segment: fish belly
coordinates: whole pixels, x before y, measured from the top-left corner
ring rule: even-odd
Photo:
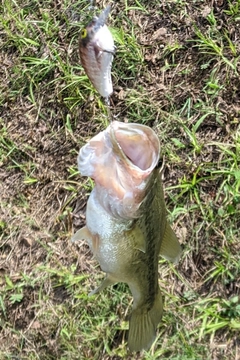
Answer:
[[[129,227],[131,222],[127,220],[118,220],[109,215],[99,203],[94,188],[88,200],[86,215],[86,224],[88,229],[93,236],[92,239],[88,239],[89,246],[104,272],[111,274],[119,281],[123,282],[127,282],[127,269],[132,258],[134,250],[131,246],[124,234]]]

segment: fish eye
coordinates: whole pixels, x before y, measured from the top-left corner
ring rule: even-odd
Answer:
[[[85,28],[81,30],[81,37],[82,39],[86,38],[88,33],[86,28]]]
[[[162,167],[163,163],[163,158],[160,158],[156,166],[157,169],[160,169]]]

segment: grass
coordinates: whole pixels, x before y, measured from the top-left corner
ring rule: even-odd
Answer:
[[[69,242],[73,231],[84,225],[86,201],[93,187],[93,182],[78,175],[76,159],[79,149],[88,139],[107,126],[107,110],[82,69],[78,55],[78,37],[80,29],[95,13],[87,0],[71,3],[67,0],[58,4],[49,0],[42,3],[4,0],[0,6],[0,76],[0,339],[0,359],[125,359],[209,359],[240,359],[240,304],[239,283],[240,275],[239,244],[240,212],[240,136],[239,39],[240,0],[215,4],[212,8],[204,2],[189,1],[156,2],[155,6],[144,0],[119,2],[114,5],[108,22],[117,46],[113,67],[114,94],[111,99],[112,113],[117,120],[143,123],[154,128],[160,138],[165,164],[163,176],[169,219],[183,246],[183,254],[178,266],[159,259],[159,281],[165,300],[163,319],[158,329],[158,335],[150,351],[133,355],[129,353],[126,343],[128,325],[127,318],[131,310],[132,298],[126,285],[119,284],[91,298],[87,294],[102,281],[103,275],[84,241],[77,247]],[[99,10],[105,5],[100,1]]]

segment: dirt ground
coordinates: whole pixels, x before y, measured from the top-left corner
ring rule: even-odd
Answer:
[[[86,201],[91,189],[89,181],[78,174],[76,160],[79,149],[88,139],[106,127],[105,110],[97,93],[93,91],[87,79],[74,83],[74,76],[85,76],[79,61],[77,45],[79,30],[92,13],[87,14],[86,1],[71,5],[55,1],[29,3],[18,1],[18,5],[25,11],[25,19],[42,21],[44,10],[50,23],[58,22],[58,31],[53,32],[52,49],[46,37],[38,48],[33,44],[26,46],[9,35],[5,26],[0,25],[0,93],[0,345],[0,359],[77,359],[75,352],[57,340],[61,322],[58,317],[48,322],[57,307],[62,304],[74,307],[73,292],[77,282],[70,275],[69,270],[84,287],[88,282],[79,278],[93,273],[90,283],[96,283],[94,277],[100,271],[85,242],[78,247],[72,245],[69,240],[73,231],[84,225]],[[181,299],[181,306],[196,301],[196,297],[228,300],[240,293],[239,233],[240,223],[239,167],[240,161],[240,61],[240,14],[229,16],[230,6],[240,1],[161,1],[153,7],[145,1],[140,1],[144,12],[135,1],[114,3],[109,24],[113,29],[122,27],[126,36],[124,44],[118,43],[113,65],[114,92],[111,99],[111,109],[117,120],[145,123],[154,128],[159,135],[165,162],[163,177],[167,206],[173,226],[183,246],[184,256],[177,268],[179,277],[173,272],[166,275],[166,281],[172,279],[175,294]],[[200,341],[205,349],[201,358],[209,351],[209,359],[240,359],[239,329],[224,327]],[[200,45],[197,31],[215,40],[222,50],[222,55],[210,47]],[[7,2],[3,2],[0,8],[5,7],[4,16],[9,29],[19,35],[16,19],[7,12]],[[50,63],[34,68],[29,59],[34,56],[42,59],[47,53]],[[80,359],[96,358],[85,342]],[[124,356],[103,354],[98,359],[120,359]],[[40,25],[33,26],[39,40],[44,35]],[[116,335],[112,342],[115,347],[120,346],[122,339]],[[133,28],[135,43],[126,37]],[[107,4],[97,0],[96,5],[100,10]],[[226,37],[226,33],[236,48],[233,52]],[[77,6],[84,8],[84,16],[77,12]],[[239,325],[239,312],[233,320]],[[199,318],[189,331],[200,324]],[[163,358],[174,358],[171,352]],[[166,293],[173,286],[165,285]],[[208,17],[213,14],[212,24]],[[183,355],[178,359],[188,359]],[[189,283],[192,289],[189,294]]]

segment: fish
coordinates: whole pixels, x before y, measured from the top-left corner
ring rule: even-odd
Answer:
[[[106,276],[101,285],[90,293],[90,295],[97,294],[108,286],[120,282],[127,283],[133,296],[133,304],[129,322],[128,344],[130,351],[148,350],[155,339],[157,326],[161,320],[163,311],[163,301],[158,282],[158,263],[160,255],[176,263],[181,255],[181,246],[167,219],[167,215],[161,176],[162,169],[160,153],[160,143],[157,135],[150,127],[141,124],[113,121],[106,129],[96,135],[80,149],[78,157],[78,169],[83,176],[91,177],[94,181],[95,185],[87,201],[86,214],[86,226],[78,230],[72,237],[73,242],[85,239]]]
[[[96,90],[105,98],[109,98],[113,91],[113,88],[111,76],[111,70],[113,58],[115,51],[114,41],[111,33],[105,23],[109,14],[111,7],[107,6],[102,12],[99,17],[94,17],[90,23],[86,27],[81,30],[79,40],[79,52],[82,65],[86,73]]]

